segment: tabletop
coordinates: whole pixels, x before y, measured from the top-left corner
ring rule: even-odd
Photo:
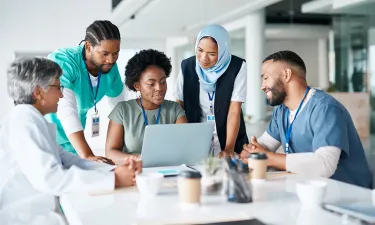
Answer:
[[[320,208],[312,209],[304,209],[301,205],[295,192],[296,182],[310,180],[323,180],[328,183],[327,192],[324,203],[347,202],[372,203],[371,190],[329,179],[317,177],[310,177],[283,172],[269,173],[267,175],[267,181],[260,184],[252,185],[253,191],[253,203],[229,203],[224,195],[210,196],[202,195],[201,206],[188,208],[179,203],[176,178],[164,178],[162,187],[158,195],[150,199],[145,199],[141,197],[136,187],[124,188],[105,193],[70,193],[59,197],[66,217],[71,225],[96,225],[109,224],[113,225],[138,224],[199,224],[224,221],[246,220],[255,218],[266,224],[282,225],[303,224],[310,224],[331,225],[343,223],[343,217]],[[148,168],[143,172],[154,172],[161,168]],[[355,221],[345,221],[345,224],[355,224]]]

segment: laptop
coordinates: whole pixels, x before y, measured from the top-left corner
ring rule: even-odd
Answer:
[[[184,164],[190,166],[202,164],[203,161],[209,156],[210,152],[214,126],[214,123],[187,123],[185,124],[170,124],[150,125],[146,127],[144,136],[141,156],[143,167],[156,167],[179,166]]]

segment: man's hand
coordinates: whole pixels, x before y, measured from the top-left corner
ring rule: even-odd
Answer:
[[[254,136],[252,136],[251,139],[251,143],[247,145],[245,144],[243,147],[243,149],[240,155],[240,159],[245,163],[248,163],[248,156],[252,153],[261,152],[268,153],[269,151],[257,142],[257,138]]]
[[[244,145],[244,149],[246,149],[251,153],[261,152],[268,153],[269,151],[257,142],[257,138],[254,136],[251,137],[251,142],[248,146]]]
[[[242,162],[246,164],[248,163],[248,158],[250,154],[250,153],[247,149],[246,151],[248,145],[246,144],[243,145],[243,150],[241,152],[239,156]],[[246,146],[246,149],[245,148]]]
[[[235,154],[234,150],[222,150],[218,155],[219,158],[233,157],[236,153]]]
[[[88,160],[100,162],[109,164],[110,165],[115,165],[115,163],[111,160],[107,158],[101,156],[97,156],[91,155],[93,156],[88,156],[86,159]]]

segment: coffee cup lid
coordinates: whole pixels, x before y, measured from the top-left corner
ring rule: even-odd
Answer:
[[[183,171],[182,172],[181,171],[179,175],[180,177],[189,178],[201,178],[202,176],[200,172],[198,171]]]
[[[265,154],[267,153],[260,152],[258,153],[251,153],[248,158],[254,159],[258,159],[262,160],[264,159],[268,159],[267,155]]]

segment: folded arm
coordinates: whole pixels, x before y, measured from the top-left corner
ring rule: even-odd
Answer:
[[[75,192],[104,191],[113,190],[115,182],[114,174],[109,172],[102,172],[94,170],[85,170],[82,163],[69,161],[70,156],[61,158],[59,156],[61,152],[55,140],[51,138],[50,131],[44,127],[36,125],[38,122],[31,121],[25,122],[24,120],[23,124],[14,124],[22,128],[17,130],[17,133],[11,133],[10,135],[14,141],[16,137],[23,137],[23,142],[12,142],[12,149],[14,149],[17,162],[24,175],[34,187],[36,189],[43,192],[50,193],[57,196],[67,192]]]
[[[300,153],[288,154],[286,157],[286,170],[292,172],[302,174],[311,175],[315,175],[329,178],[336,172],[337,167],[341,152],[341,150],[336,147],[332,146],[326,146],[318,149],[313,153]]]
[[[96,170],[105,172],[112,171],[115,167],[115,166],[103,163],[101,163],[84,159],[72,153],[66,151],[59,147],[59,151],[62,162],[63,165],[65,169],[69,169],[70,167],[75,166],[85,170]]]
[[[263,151],[267,153],[268,159],[268,166],[274,167],[280,170],[284,170],[295,173],[302,174],[321,176],[326,177],[331,177],[337,169],[337,165],[340,157],[341,151],[339,148],[332,146],[326,146],[318,148],[315,152],[299,153],[286,154],[280,153],[275,153],[280,146],[282,144],[266,132],[253,145],[259,144],[259,146],[252,146],[252,144],[244,147],[244,153],[242,154],[242,158],[245,159],[247,153]]]
[[[266,132],[264,132],[257,140],[260,145],[261,145],[269,151],[272,152],[276,152],[279,148],[281,146],[281,142],[275,139],[270,135]]]

